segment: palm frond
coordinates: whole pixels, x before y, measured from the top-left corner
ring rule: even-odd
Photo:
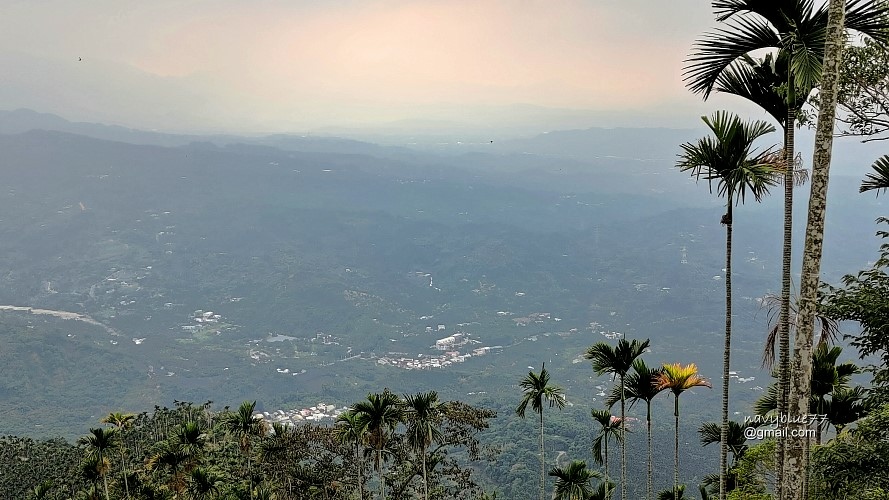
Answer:
[[[685,391],[694,387],[701,386],[712,388],[712,384],[698,375],[696,364],[692,363],[684,366],[678,363],[663,365],[663,370],[658,378],[657,387],[660,389],[669,389],[675,394],[680,394]]]
[[[874,172],[866,174],[865,178],[862,183],[859,189],[861,193],[872,190],[884,190],[889,188],[889,155],[884,155],[874,162],[871,168]],[[880,191],[876,194],[879,195]]]
[[[738,96],[755,103],[761,107],[769,114],[783,127],[787,119],[787,102],[778,90],[787,82],[786,69],[782,75],[778,69],[773,54],[767,54],[763,59],[755,59],[745,54],[725,68],[717,77],[715,88],[717,92],[732,94]]]
[[[889,23],[889,5],[884,2],[876,2],[869,0],[849,0],[846,5],[845,22],[845,27],[850,30],[856,31],[863,34],[880,43],[885,43],[889,42],[889,32],[886,28]]]
[[[759,49],[780,47],[780,38],[773,28],[765,20],[751,17],[742,17],[729,22],[726,28],[719,28],[707,33],[695,43],[693,53],[687,58],[683,78],[688,88],[695,93],[701,93],[706,100],[712,91],[720,74],[736,60],[744,55]]]

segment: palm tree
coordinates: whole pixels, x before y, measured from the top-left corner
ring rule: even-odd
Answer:
[[[794,163],[794,133],[797,114],[822,75],[821,58],[824,51],[828,17],[825,6],[815,8],[814,2],[803,0],[713,0],[718,22],[726,22],[728,27],[710,32],[697,42],[695,51],[687,61],[685,79],[689,88],[707,98],[713,90],[736,94],[757,104],[774,116],[784,129],[784,163],[789,166]],[[782,309],[780,321],[780,353],[781,407],[785,408],[789,387],[789,330],[787,321],[790,301],[793,180],[792,169],[784,170],[784,235],[782,262]],[[846,27],[885,42],[889,37],[889,33],[883,30],[887,8],[878,2],[849,0]],[[763,49],[779,49],[778,55],[767,65],[760,65],[759,70],[775,65],[769,76],[757,71],[748,54]],[[784,106],[776,106],[775,97],[765,90],[771,88],[773,94],[783,94]],[[777,496],[781,498],[782,470],[778,467]],[[778,464],[783,463],[783,447],[778,446]],[[739,85],[737,77],[754,85]],[[720,500],[724,500],[724,491],[720,492]]]
[[[859,190],[861,193],[872,190],[884,190],[889,188],[889,155],[885,155],[880,158],[872,165],[873,173],[866,174],[866,178],[862,183]]]
[[[666,489],[659,492],[657,499],[660,500],[683,500],[686,487],[685,485],[680,485],[671,489]]]
[[[679,481],[679,396],[685,391],[697,386],[712,387],[710,383],[698,375],[696,366],[694,363],[684,366],[676,362],[675,364],[665,364],[657,380],[657,388],[661,390],[667,389],[674,393],[675,441],[674,470],[674,484],[673,488],[674,498],[680,496]]]
[[[218,494],[220,489],[218,485],[222,482],[222,478],[217,474],[210,470],[199,467],[192,470],[189,476],[188,488],[189,498],[193,500],[208,500],[213,498]]]
[[[265,433],[266,427],[262,420],[254,415],[256,401],[250,402],[245,400],[239,407],[237,412],[230,414],[226,417],[225,424],[226,429],[237,439],[240,451],[246,460],[248,481],[252,499],[253,497],[253,482],[251,452],[254,438],[262,437]]]
[[[762,305],[768,309],[768,321],[769,329],[763,352],[763,367],[770,370],[774,368],[775,346],[779,333],[779,325],[776,321],[776,311],[781,309],[783,302],[779,296],[768,294],[762,298]],[[840,337],[839,321],[818,312],[816,320],[820,334],[818,338],[818,345],[838,342]],[[797,296],[792,296],[790,304],[787,325],[792,332],[797,328],[798,307],[799,301]]]
[[[624,383],[625,395],[631,409],[637,401],[645,401],[646,405],[647,438],[648,456],[647,498],[651,500],[653,493],[653,473],[651,421],[651,401],[662,391],[655,385],[662,368],[649,368],[642,359],[636,359],[633,363],[633,372],[626,375]],[[606,405],[610,408],[621,398],[621,388],[617,385],[606,400]]]
[[[590,484],[590,480],[594,478],[602,478],[599,473],[586,468],[586,462],[578,460],[574,460],[565,468],[554,467],[549,472],[549,476],[556,477],[555,488],[555,495],[554,500],[586,500],[594,494]]]
[[[54,484],[52,480],[47,479],[34,486],[30,492],[30,498],[34,500],[42,500],[47,498],[49,491],[53,488]]]
[[[360,499],[364,499],[364,486],[363,473],[364,467],[361,450],[361,445],[365,438],[366,429],[361,422],[359,416],[356,412],[351,410],[341,413],[337,418],[334,433],[341,443],[348,444],[354,444],[355,448],[356,457],[358,464],[358,486]]]
[[[203,454],[205,448],[207,437],[197,422],[189,421],[180,425],[176,430],[174,436],[175,443],[186,464],[187,471],[191,469],[200,459]]]
[[[626,399],[625,388],[625,377],[636,359],[643,354],[649,343],[648,339],[640,342],[635,339],[631,342],[621,338],[615,348],[604,342],[599,342],[590,347],[585,354],[585,358],[590,359],[597,376],[606,373],[610,373],[618,377],[620,382],[620,390],[621,414],[620,421],[622,434],[625,434],[625,403]],[[626,453],[625,442],[621,440],[621,499],[626,498]]]
[[[729,422],[729,433],[727,446],[732,456],[732,468],[744,454],[749,446],[746,444],[747,438],[745,435],[745,430],[752,425],[748,424],[741,424],[733,420]],[[721,425],[714,422],[704,422],[699,429],[702,446],[706,446],[715,443],[720,443],[722,438],[721,431]]]
[[[726,480],[726,494],[737,487],[736,473],[733,469],[737,466],[738,462],[744,455],[748,448],[745,431],[753,425],[747,423],[741,424],[735,421],[729,421],[729,429],[727,447],[732,456],[732,460]],[[721,425],[715,422],[704,422],[699,429],[700,438],[702,446],[707,446],[714,443],[721,443],[722,436]],[[721,479],[719,474],[710,474],[704,477],[704,485],[708,491],[712,488],[717,495]]]
[[[866,415],[867,411],[863,402],[867,391],[862,386],[849,387],[840,387],[834,388],[830,398],[825,407],[824,414],[826,414],[828,422],[833,425],[838,435],[842,432],[846,425],[855,422]]]
[[[534,412],[539,413],[540,429],[540,447],[541,469],[540,499],[543,500],[545,495],[545,462],[544,439],[544,423],[543,414],[544,402],[548,403],[550,407],[557,407],[562,410],[566,403],[562,388],[555,385],[550,385],[550,377],[543,363],[540,374],[531,371],[519,383],[524,395],[516,410],[516,414],[523,419],[529,403]]]
[[[302,438],[298,436],[294,426],[280,422],[272,422],[270,430],[260,443],[260,459],[271,467],[271,474],[277,475],[277,483],[287,488],[288,496],[292,494],[293,475],[288,473],[288,469],[293,460],[293,456],[296,449],[301,443]],[[334,428],[334,435],[339,439],[338,428]]]
[[[837,421],[841,427],[858,419],[864,410],[859,402],[864,397],[864,389],[860,387],[848,388],[852,375],[860,373],[860,369],[853,363],[837,363],[843,349],[838,346],[829,347],[826,343],[820,343],[814,351],[812,357],[810,401],[808,413],[812,415],[828,415],[827,419],[816,428],[816,443],[820,444],[821,431],[826,424],[835,425]],[[777,410],[777,388],[773,383],[756,402],[754,408],[757,415],[767,415]]]
[[[827,415],[830,401],[827,397],[839,390],[848,389],[848,384],[852,376],[860,372],[859,368],[854,363],[837,363],[843,349],[837,345],[830,348],[824,344],[819,344],[813,353],[811,383],[812,413],[816,415]],[[822,430],[827,421],[816,423],[816,444],[821,444]]]
[[[109,495],[107,477],[107,471],[108,467],[106,463],[105,453],[116,445],[119,437],[117,429],[91,428],[90,434],[79,439],[77,443],[87,446],[87,457],[95,457],[97,466],[95,470],[99,471],[104,483],[104,488],[106,500],[109,500]]]
[[[611,494],[614,489],[614,484],[606,478],[601,481],[598,486],[587,498],[587,500],[611,500]]]
[[[376,451],[375,467],[379,474],[381,499],[385,499],[385,475],[383,459],[383,451],[388,443],[392,432],[403,420],[403,409],[397,396],[387,389],[382,393],[376,393],[368,394],[367,399],[353,405],[351,411],[357,414],[360,427],[364,428],[370,445]]]
[[[431,444],[440,440],[442,435],[440,428],[442,417],[442,403],[438,401],[438,394],[434,391],[412,395],[406,395],[404,399],[407,425],[407,438],[412,447],[420,454],[423,474],[424,498],[428,500],[429,496],[428,492],[426,451]]]
[[[99,422],[115,425],[123,442],[125,438],[125,432],[132,427],[136,417],[135,414],[116,412],[111,412]],[[126,450],[126,446],[121,446],[120,449],[122,473],[124,480],[126,497],[129,498],[129,487],[127,477]]]
[[[110,461],[105,457],[101,457],[96,453],[92,453],[86,455],[80,465],[80,470],[81,476],[92,484],[92,488],[88,492],[88,499],[93,500],[98,499],[98,483],[99,479],[106,477],[107,473],[110,468]],[[106,489],[106,500],[108,500],[107,487]]]
[[[188,455],[182,448],[178,442],[172,439],[165,439],[156,443],[152,454],[145,463],[145,471],[152,473],[159,470],[169,469],[169,480],[167,484],[167,488],[172,489],[177,497],[186,488],[186,482],[183,474],[190,466],[193,462],[193,457]]]
[[[621,419],[612,415],[609,410],[599,410],[593,409],[591,412],[592,419],[599,424],[599,432],[593,442],[593,458],[599,464],[604,466],[605,477],[606,481],[610,479],[608,472],[608,443],[613,437],[619,443],[623,443],[625,438],[624,434],[625,430],[621,425]]]
[[[730,374],[732,297],[732,249],[733,205],[743,203],[748,192],[758,201],[768,192],[768,187],[775,183],[775,166],[777,159],[769,150],[758,152],[753,150],[753,142],[766,134],[774,131],[774,127],[762,121],[744,122],[738,117],[723,111],[717,111],[712,118],[702,117],[714,136],[701,139],[694,143],[686,143],[681,146],[683,151],[676,166],[683,172],[690,172],[693,177],[707,180],[711,188],[716,184],[718,194],[726,197],[726,213],[721,219],[726,228],[725,301],[725,332],[723,358],[722,422],[724,436],[728,431],[728,417]],[[723,437],[720,453],[721,497],[724,497],[724,477],[727,467],[725,437]]]

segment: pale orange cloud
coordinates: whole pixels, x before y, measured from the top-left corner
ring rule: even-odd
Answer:
[[[699,100],[684,89],[680,77],[682,62],[694,38],[713,23],[710,12],[696,0],[653,2],[649,0],[377,0],[333,0],[322,2],[289,0],[154,0],[145,3],[125,0],[89,0],[77,1],[15,2],[0,20],[0,47],[20,47],[21,52],[43,58],[107,62],[107,72],[92,78],[102,80],[102,93],[113,92],[117,81],[130,113],[141,103],[166,102],[169,109],[147,109],[154,116],[187,114],[193,120],[237,125],[250,120],[266,123],[323,123],[390,120],[408,117],[411,108],[500,106],[519,103],[558,108],[618,111],[654,108]],[[114,64],[147,73],[142,86],[121,88],[131,77],[114,76]],[[156,79],[164,93],[150,95]],[[98,66],[80,66],[75,70],[87,71]]]
[[[484,2],[455,0],[446,2],[389,2],[349,5],[319,10],[279,5],[257,10],[248,4],[209,15],[205,13],[159,28],[152,46],[133,61],[136,66],[156,74],[182,76],[209,72],[223,83],[261,98],[281,100],[318,99],[416,103],[444,101],[475,103],[525,102],[561,106],[612,106],[661,98],[669,85],[663,76],[677,72],[676,51],[685,47],[653,42],[654,35],[615,24],[618,6],[595,2]],[[665,57],[656,57],[655,52],[665,52]]]

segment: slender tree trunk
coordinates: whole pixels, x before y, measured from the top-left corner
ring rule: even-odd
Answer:
[[[544,500],[545,494],[545,460],[544,437],[543,409],[541,406],[540,411],[540,443],[541,465],[541,473],[540,496],[540,500]]]
[[[382,450],[380,447],[377,451],[377,455],[378,467],[380,478],[380,484],[381,500],[385,500],[385,477],[383,469],[382,454]]]
[[[652,477],[653,473],[652,466],[652,450],[651,427],[651,401],[647,400],[647,435],[648,457],[647,495],[647,500],[652,500],[653,479]]]
[[[790,331],[789,327],[792,259],[792,234],[795,140],[796,111],[793,104],[795,100],[795,83],[792,72],[788,71],[788,111],[784,131],[784,161],[786,165],[784,176],[783,244],[782,249],[782,286],[778,328],[779,355],[778,372],[778,381],[779,387],[777,408],[779,427],[782,415],[786,415],[788,411],[788,399],[790,383],[789,357],[790,343]],[[785,437],[780,432],[776,440],[776,498],[781,498],[784,474]]]
[[[609,437],[607,433],[604,438],[605,443],[604,450],[604,460],[605,472],[606,488],[606,492],[609,493],[612,491],[608,486],[608,482],[610,479],[608,472],[608,445]]]
[[[108,488],[107,476],[106,472],[104,475],[103,473],[104,488],[106,500],[110,500]],[[100,465],[101,463],[101,455],[99,455],[100,459]]]
[[[674,408],[675,426],[674,461],[674,480],[673,491],[674,499],[678,498],[679,472],[679,412],[679,398],[678,394],[674,394]]]
[[[423,474],[424,496],[424,500],[429,500],[428,486],[427,479],[427,473],[425,445],[422,450],[422,462]]]
[[[726,226],[725,303],[725,328],[722,381],[723,385],[722,398],[722,422],[720,434],[720,481],[719,496],[720,500],[726,500],[726,477],[728,444],[728,418],[730,371],[731,337],[732,319],[732,286],[731,282],[732,272],[732,260],[733,196],[730,188],[727,195],[727,210],[723,220]]]
[[[359,499],[362,500],[364,499],[364,488],[363,471],[364,467],[363,462],[361,455],[360,448],[360,443],[356,440],[356,454],[358,465],[358,473]]]
[[[823,242],[828,183],[836,108],[838,79],[845,38],[844,28],[845,0],[830,0],[828,10],[828,20],[822,78],[820,90],[821,106],[819,113],[812,166],[812,180],[802,265],[799,311],[797,317],[796,340],[793,352],[790,403],[791,421],[789,426],[791,431],[802,430],[806,427],[798,421],[808,413],[811,388],[812,348]],[[785,473],[785,500],[804,500],[807,495],[805,487],[808,463],[804,440],[799,437],[789,441],[784,457],[788,467]]]
[[[620,374],[621,394],[621,420],[620,424],[621,430],[621,434],[624,439],[621,440],[621,499],[626,500],[626,483],[627,485],[626,474],[627,462],[626,458],[625,423],[625,397],[624,374]]]
[[[249,453],[249,449],[247,452],[247,469],[248,479],[250,491],[250,498],[252,499],[254,498],[253,485],[252,480],[251,459]]]
[[[130,495],[129,496],[128,482],[126,466],[125,450],[122,447],[121,452],[121,462],[123,470],[123,478],[124,478],[126,498],[129,499]]]

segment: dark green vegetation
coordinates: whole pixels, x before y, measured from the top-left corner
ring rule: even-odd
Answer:
[[[0,439],[0,492],[4,498],[82,499],[119,498],[155,499],[159,498],[302,499],[354,498],[370,486],[388,484],[387,498],[414,498],[422,496],[427,483],[430,498],[478,498],[480,491],[474,470],[492,457],[476,436],[485,429],[495,413],[457,402],[442,402],[424,419],[416,412],[416,395],[403,399],[386,392],[368,395],[368,401],[356,403],[336,426],[308,424],[294,426],[268,425],[252,413],[255,403],[245,402],[235,410],[214,411],[209,403],[198,406],[180,402],[173,408],[156,408],[152,414],[110,414],[111,427],[94,428],[74,446],[63,441],[38,441],[12,437]],[[372,410],[374,399],[391,399],[391,420]],[[415,429],[425,425],[436,432],[426,446],[418,446]],[[349,433],[348,417],[354,415],[361,423],[353,433]],[[385,441],[381,440],[380,421],[385,422]],[[364,452],[369,450],[376,459],[364,459]]]

